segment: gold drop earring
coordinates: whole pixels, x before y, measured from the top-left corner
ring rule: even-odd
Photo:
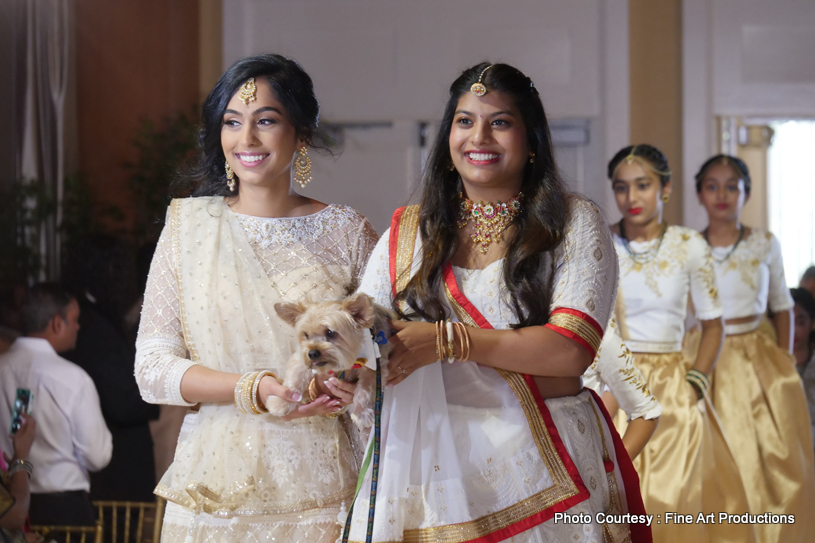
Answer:
[[[225,167],[227,182],[228,187],[230,192],[234,192],[236,185],[236,177],[227,160],[225,163]]]
[[[311,173],[312,165],[311,161],[307,153],[308,149],[304,144],[296,153],[294,162],[293,179],[295,181],[299,184],[301,188],[305,188],[308,183],[312,181]]]

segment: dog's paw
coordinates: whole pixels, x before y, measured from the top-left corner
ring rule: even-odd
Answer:
[[[265,405],[270,414],[280,417],[286,416],[297,408],[299,404],[296,402],[290,402],[276,396],[268,396],[265,401]]]
[[[373,426],[375,419],[374,410],[369,407],[364,407],[364,408],[352,411],[351,417],[354,423],[360,428],[367,428]]]

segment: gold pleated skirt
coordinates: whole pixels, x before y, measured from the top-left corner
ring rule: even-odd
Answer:
[[[792,358],[760,329],[746,334],[727,336],[713,374],[711,397],[741,473],[752,512],[757,513],[769,512],[795,515],[795,524],[764,524],[756,526],[760,542],[815,542],[815,465],[807,401]]]
[[[655,515],[652,528],[654,543],[742,543],[756,541],[753,526],[749,524],[718,522],[718,514],[722,512],[741,515],[749,511],[747,499],[736,463],[719,425],[715,412],[708,398],[697,402],[695,392],[684,378],[691,364],[682,352],[665,354],[635,353],[635,360],[650,389],[662,405],[663,411],[656,431],[642,452],[633,462],[639,474],[642,494],[646,511]],[[618,412],[614,422],[622,436],[627,426],[624,412]],[[714,514],[715,522],[699,522],[699,513]],[[675,515],[691,515],[692,522],[675,522],[689,518]]]

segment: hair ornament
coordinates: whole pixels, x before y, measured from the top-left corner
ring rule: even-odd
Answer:
[[[656,168],[654,166],[650,161],[634,154],[638,146],[634,145],[628,155],[616,166],[615,171],[623,162],[627,165],[631,165],[634,161],[658,175],[667,177],[671,175],[671,170],[663,171]]]
[[[482,71],[478,79],[478,81],[471,86],[470,91],[475,95],[479,97],[484,96],[487,92],[486,86],[482,83],[482,79],[487,70],[493,66],[489,65]]]
[[[254,77],[250,77],[240,88],[239,99],[246,105],[256,100],[256,96],[257,88]]]

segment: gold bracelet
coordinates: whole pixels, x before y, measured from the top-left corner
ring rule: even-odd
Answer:
[[[250,377],[245,380],[243,385],[241,397],[243,407],[245,412],[249,414],[261,414],[255,407],[252,398],[255,378],[259,372],[252,372]]]
[[[317,384],[316,382],[317,378],[315,375],[308,386],[308,392],[310,397],[310,401],[313,402],[320,396],[317,392]]]
[[[277,377],[272,371],[264,370],[257,373],[253,380],[252,394],[251,399],[253,411],[257,414],[261,414],[268,413],[268,409],[265,406],[265,402],[261,399],[259,402],[258,395],[258,391],[260,382],[264,377],[269,376],[277,380]]]
[[[452,322],[448,319],[445,323],[445,328],[447,336],[447,363],[453,363],[455,359],[454,356],[454,334]]]
[[[348,411],[349,405],[346,405],[338,411],[336,412],[323,414],[324,417],[329,418],[336,418]]]
[[[246,394],[245,390],[248,382],[250,387],[255,374],[255,372],[247,372],[241,376],[236,384],[234,392],[234,402],[237,409],[242,413],[249,413],[251,412],[250,404],[245,403]]]

